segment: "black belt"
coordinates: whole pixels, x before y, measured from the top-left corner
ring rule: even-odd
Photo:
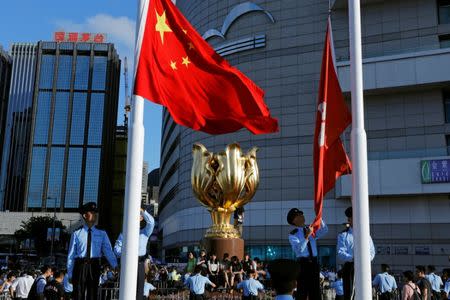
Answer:
[[[317,256],[312,256],[314,257],[298,257],[297,260],[299,262],[317,262]]]
[[[101,258],[77,258],[76,257],[75,262],[83,263],[86,264],[99,263],[101,262]]]
[[[138,261],[139,262],[144,262],[146,260],[146,256],[144,254],[143,256],[139,256]]]

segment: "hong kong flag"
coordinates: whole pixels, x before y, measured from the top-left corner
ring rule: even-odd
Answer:
[[[322,216],[323,199],[325,194],[333,188],[338,177],[342,175],[351,173],[351,163],[345,152],[340,136],[349,124],[351,124],[351,115],[345,103],[334,66],[331,36],[331,23],[329,18],[328,23],[322,64],[317,111],[316,114],[316,123],[314,139],[314,168],[315,186],[314,205],[316,217],[313,223],[314,232],[320,227]]]
[[[214,51],[206,41],[197,33],[193,27],[170,0],[151,0],[148,8],[144,32],[137,64],[137,71],[135,80],[134,93],[166,107],[176,123],[201,131],[213,134],[222,134],[236,131],[244,127],[254,134],[272,133],[278,131],[278,123],[276,119],[272,118],[263,98],[264,94],[263,90]]]

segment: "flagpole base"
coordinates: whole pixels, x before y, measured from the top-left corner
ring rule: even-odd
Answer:
[[[228,253],[230,257],[236,256],[241,260],[244,256],[244,240],[240,238],[204,238],[201,243],[207,252],[208,253],[215,253],[218,258],[221,259],[223,258],[223,254]]]

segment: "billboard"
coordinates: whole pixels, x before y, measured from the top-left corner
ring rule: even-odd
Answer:
[[[431,183],[446,183],[450,182],[450,178],[449,174],[450,170],[450,159],[438,159],[434,160],[421,160],[421,177],[422,183],[426,184]]]
[[[59,42],[80,42],[101,43],[105,43],[106,41],[106,34],[102,33],[83,33],[71,32],[57,31],[59,32],[55,32],[53,37],[54,41]]]

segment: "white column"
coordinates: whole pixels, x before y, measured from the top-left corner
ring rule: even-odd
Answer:
[[[370,240],[368,190],[367,147],[367,139],[364,127],[363,79],[362,68],[361,34],[360,5],[360,0],[349,0],[349,23],[351,74],[352,122],[351,139],[351,151],[353,167],[352,174],[352,195],[353,217],[354,243],[355,289],[356,300],[363,300],[372,299],[370,246]]]
[[[139,240],[139,225],[141,194],[144,141],[143,110],[144,100],[142,97],[133,95],[131,102],[131,114],[128,132],[127,165],[126,174],[126,182],[124,204],[123,231],[123,244],[121,260],[120,285],[120,300],[125,300],[136,299],[137,275]],[[138,0],[138,8],[136,24],[136,40],[133,83],[136,72],[137,65],[146,19],[146,12],[148,8],[149,0]]]

